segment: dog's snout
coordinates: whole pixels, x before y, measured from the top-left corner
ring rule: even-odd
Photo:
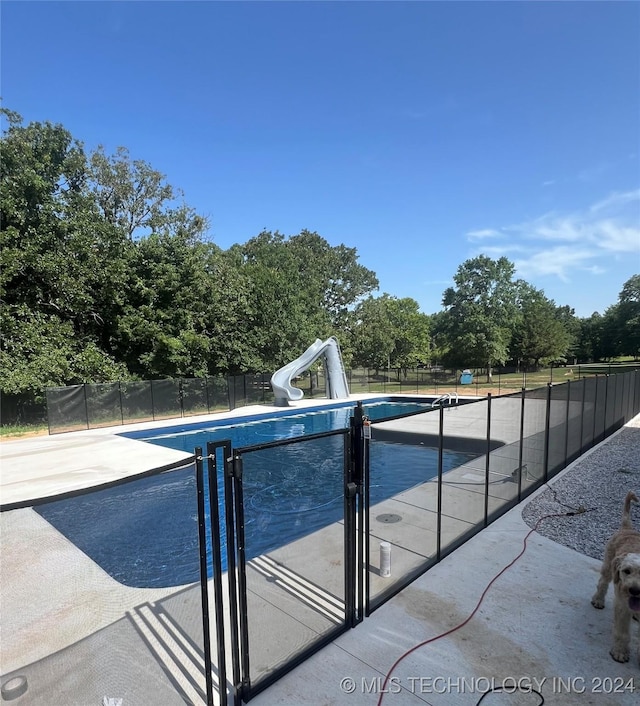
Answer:
[[[633,596],[640,596],[640,587],[635,586],[631,586],[629,589],[629,594]]]

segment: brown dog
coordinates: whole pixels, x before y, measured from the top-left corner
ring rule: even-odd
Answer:
[[[609,582],[613,579],[615,596],[614,609],[613,644],[610,653],[614,660],[625,663],[629,660],[630,624],[632,618],[640,619],[640,533],[633,529],[630,517],[631,501],[639,502],[637,496],[630,490],[625,499],[621,527],[611,538],[607,544],[597,589],[591,601],[593,606],[600,609],[604,607],[604,601]],[[640,646],[637,653],[640,662]]]

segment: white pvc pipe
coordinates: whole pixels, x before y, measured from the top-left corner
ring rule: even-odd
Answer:
[[[391,543],[384,541],[380,543],[380,575],[385,578],[391,576]]]

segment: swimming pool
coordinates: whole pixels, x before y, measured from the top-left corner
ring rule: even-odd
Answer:
[[[187,584],[199,580],[199,563],[195,474],[191,467],[136,480],[76,497],[48,503],[35,509],[112,577],[127,586],[155,588]],[[247,560],[265,553],[343,519],[343,435],[332,435],[245,453],[244,457],[245,529]],[[126,436],[191,452],[197,446],[206,447],[206,441],[230,439],[236,449],[279,439],[287,439],[347,427],[355,405],[350,404],[247,419],[240,418],[201,425],[184,425],[152,431],[126,432]],[[437,472],[437,449],[375,441],[371,446],[371,467],[377,469],[370,490],[371,504],[375,503],[432,478]],[[425,409],[425,402],[401,403],[401,407],[388,400],[365,405],[365,410],[373,420]],[[475,455],[444,450],[443,471],[463,464]],[[225,527],[220,528],[223,550],[222,570],[226,570]]]
[[[186,422],[175,426],[126,432],[122,436],[192,453],[195,447],[205,448],[207,441],[230,439],[236,449],[272,441],[325,432],[330,430],[347,428],[356,405],[351,402],[299,410],[284,409],[277,413],[273,412],[217,421],[192,424]],[[422,400],[408,401],[389,398],[363,403],[366,414],[374,421],[412,413],[432,410],[430,401]]]

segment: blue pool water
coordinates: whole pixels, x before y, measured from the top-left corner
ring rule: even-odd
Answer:
[[[51,502],[36,508],[38,512],[114,578],[125,585],[140,587],[161,587],[187,584],[199,580],[199,565],[196,488],[193,466],[134,481],[72,498]],[[269,448],[246,451],[243,455],[243,471],[246,553],[247,560],[273,550],[343,518],[343,435],[333,435]],[[192,453],[196,446],[206,447],[206,441],[230,439],[234,448],[253,446],[269,441],[299,437],[348,426],[355,405],[348,405],[258,418],[227,420],[214,424],[186,425],[141,432],[126,432],[126,436]],[[371,467],[370,493],[372,505],[431,478],[437,473],[437,449],[374,441],[370,448]],[[366,412],[373,420],[425,409],[425,403],[387,402],[365,405]],[[465,463],[475,455],[444,451],[444,471]],[[220,530],[223,547],[222,569],[226,571],[226,537],[223,525]],[[224,500],[220,491],[221,518]]]
[[[270,413],[214,422],[194,424],[185,423],[174,426],[123,433],[122,436],[192,453],[195,447],[206,448],[207,441],[231,439],[235,448],[251,446],[273,441],[320,433],[335,429],[343,429],[348,427],[355,405],[351,402],[305,410],[303,413],[298,410],[284,410],[277,414]],[[430,403],[423,401],[407,401],[383,400],[364,404],[365,412],[372,421],[431,409]]]

